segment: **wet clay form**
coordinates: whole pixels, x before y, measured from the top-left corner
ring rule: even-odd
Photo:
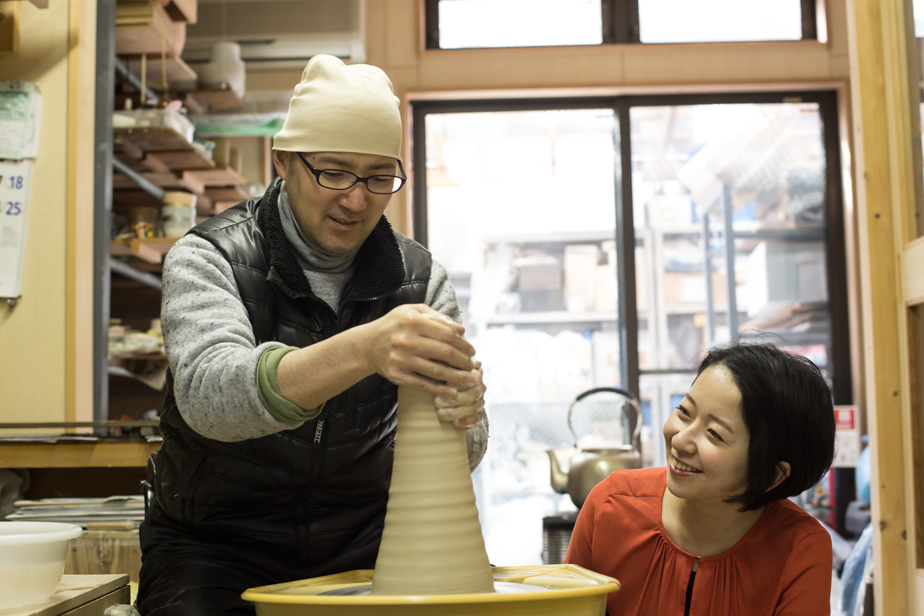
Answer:
[[[400,387],[398,394],[397,429],[393,470],[383,536],[374,572],[371,593],[390,595],[458,594],[494,592],[494,578],[485,548],[471,479],[463,429],[438,419],[432,395],[406,387]]]

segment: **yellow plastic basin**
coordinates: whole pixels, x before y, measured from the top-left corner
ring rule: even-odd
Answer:
[[[620,590],[620,584],[616,579],[598,574],[575,565],[538,565],[493,568],[494,582],[522,585],[516,592],[507,592],[441,595],[325,595],[321,593],[371,585],[374,570],[362,570],[249,589],[241,595],[244,599],[255,603],[257,616],[438,616],[470,616],[474,614],[494,615],[605,616],[607,594]]]

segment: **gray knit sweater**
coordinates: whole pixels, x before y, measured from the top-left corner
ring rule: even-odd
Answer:
[[[174,245],[164,261],[161,321],[166,352],[174,380],[174,391],[179,410],[190,427],[205,437],[227,442],[256,438],[297,427],[301,424],[277,420],[261,402],[256,378],[257,364],[264,351],[284,344],[272,341],[257,345],[247,312],[242,302],[230,265],[211,243],[195,235],[186,235]],[[294,248],[313,290],[336,311],[342,289],[351,276],[354,253],[345,256],[325,254],[309,244],[295,222],[283,183],[278,204],[286,238]],[[461,318],[454,291],[445,268],[434,259],[426,296],[427,305],[459,322]],[[482,459],[487,444],[488,424],[486,420],[466,433],[472,469]]]

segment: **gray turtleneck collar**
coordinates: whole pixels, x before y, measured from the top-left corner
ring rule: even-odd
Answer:
[[[344,254],[327,253],[312,244],[299,227],[293,213],[287,194],[286,183],[282,180],[279,194],[278,205],[284,232],[289,243],[295,250],[297,256],[303,268],[328,273],[344,273],[350,269],[360,248]]]
[[[279,193],[278,206],[284,234],[306,276],[313,292],[330,306],[336,313],[339,309],[340,298],[345,285],[353,275],[355,258],[360,248],[345,254],[335,254],[324,252],[312,244],[301,230],[295,218],[287,195],[286,184],[282,180]]]

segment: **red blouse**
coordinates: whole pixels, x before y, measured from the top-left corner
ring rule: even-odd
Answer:
[[[668,536],[661,522],[662,497],[666,488],[666,468],[651,468],[615,472],[595,487],[582,508],[575,526],[565,561],[619,579],[622,589],[609,595],[607,605],[608,616],[683,616],[690,574],[696,557],[676,546]],[[830,612],[830,594],[832,570],[832,543],[827,531],[812,517],[788,499],[769,504],[759,520],[733,548],[721,554],[702,558],[693,583],[690,616],[746,615],[751,616],[827,616]]]

